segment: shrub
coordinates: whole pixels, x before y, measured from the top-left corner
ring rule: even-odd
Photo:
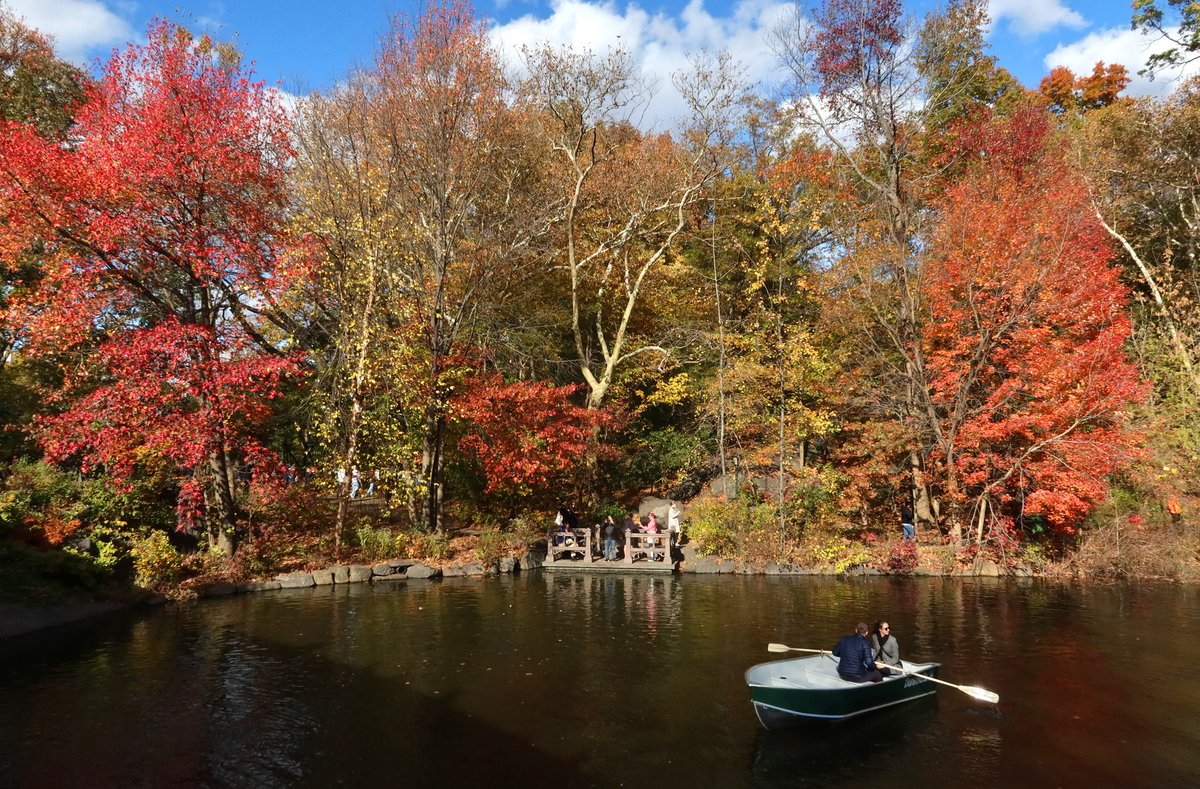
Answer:
[[[379,560],[392,558],[394,542],[390,529],[379,528],[363,525],[356,530],[357,541],[363,558],[369,560]]]
[[[145,534],[132,540],[129,551],[133,561],[136,584],[143,588],[161,591],[178,581],[184,575],[185,567],[184,558],[171,544],[167,535],[161,531],[150,531]]]
[[[436,532],[425,535],[421,541],[413,547],[418,547],[420,555],[436,560],[444,560],[450,555],[451,549],[451,542],[449,537],[444,533]]]
[[[685,532],[689,540],[697,544],[698,551],[707,555],[720,555],[749,560],[775,559],[780,549],[780,540],[777,510],[757,497],[739,497],[733,503],[710,498],[689,504]]]
[[[842,574],[852,567],[863,564],[870,560],[870,555],[865,546],[854,542],[844,537],[829,537],[816,545],[811,552],[811,557],[816,565],[831,566],[837,574]]]
[[[901,541],[891,544],[886,563],[886,567],[889,572],[895,574],[911,574],[920,565],[920,556],[915,541]]]
[[[497,530],[488,530],[480,534],[478,544],[475,550],[480,562],[487,566],[493,564],[509,553],[509,540]]]

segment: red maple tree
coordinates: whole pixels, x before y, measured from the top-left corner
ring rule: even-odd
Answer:
[[[1128,294],[1112,265],[1112,248],[1092,212],[1084,184],[1068,167],[1062,145],[1054,139],[1047,113],[1033,109],[983,124],[963,138],[975,145],[969,153],[975,162],[939,201],[940,222],[930,243],[924,288],[931,316],[922,338],[931,381],[931,406],[936,413],[934,458],[946,496],[961,515],[969,502],[976,517],[988,502],[995,513],[1018,521],[1036,514],[1054,529],[1069,533],[1095,504],[1107,495],[1109,475],[1131,456],[1137,441],[1126,423],[1125,410],[1145,395],[1145,388],[1123,351],[1132,327],[1126,310]]]
[[[467,428],[458,443],[460,450],[477,462],[486,481],[485,493],[511,493],[524,495],[562,483],[570,472],[592,452],[596,431],[608,417],[605,412],[587,409],[570,403],[570,398],[580,386],[557,387],[546,382],[528,381],[505,384],[499,374],[481,374],[469,378],[453,402],[453,413]]]
[[[6,319],[19,330],[25,353],[59,361],[65,382],[52,399],[59,412],[40,421],[41,437],[50,460],[78,459],[85,469],[104,467],[119,483],[147,464],[168,469],[178,483],[181,522],[204,517],[211,539],[231,553],[236,544],[235,468],[246,467],[261,481],[278,462],[252,435],[284,376],[297,372],[297,359],[284,354],[267,321],[278,293],[296,271],[288,263],[288,244],[283,237],[285,166],[291,153],[287,118],[270,92],[227,61],[229,52],[159,21],[148,29],[148,43],[114,55],[99,82],[88,88],[68,145],[49,142],[21,123],[0,124],[0,261],[6,263],[32,248],[40,254],[43,274],[36,286],[14,298]]]

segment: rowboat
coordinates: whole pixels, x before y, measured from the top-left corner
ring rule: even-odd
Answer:
[[[768,730],[794,725],[806,719],[841,720],[934,694],[940,663],[903,662],[905,673],[894,673],[881,682],[852,683],[841,679],[837,673],[838,660],[827,654],[773,661],[755,665],[746,671],[745,676],[756,714],[761,724]]]

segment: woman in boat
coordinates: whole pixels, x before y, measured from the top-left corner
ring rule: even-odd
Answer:
[[[884,664],[879,673],[886,677],[892,673],[888,667],[900,667],[901,665],[897,640],[891,635],[890,626],[886,621],[877,621],[874,626],[870,641],[871,650],[876,664]]]
[[[869,629],[866,623],[859,623],[856,627],[855,634],[844,636],[834,648],[832,654],[840,659],[837,671],[842,680],[856,683],[873,682],[881,682],[883,677],[874,660],[870,644],[867,639]]]

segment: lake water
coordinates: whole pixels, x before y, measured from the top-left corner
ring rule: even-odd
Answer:
[[[745,787],[929,786],[1112,787],[1196,786],[1200,780],[1200,593],[1194,586],[1078,586],[951,579],[847,579],[740,576],[604,576],[535,572],[516,577],[325,588],[260,594],[113,616],[0,642],[0,787],[252,787],[406,785],[458,786]],[[760,730],[742,676],[750,665],[772,658],[767,642],[828,649],[860,619],[889,620],[906,658],[941,661],[943,679],[998,692],[997,708],[942,686],[935,696],[852,721],[770,733]]]

